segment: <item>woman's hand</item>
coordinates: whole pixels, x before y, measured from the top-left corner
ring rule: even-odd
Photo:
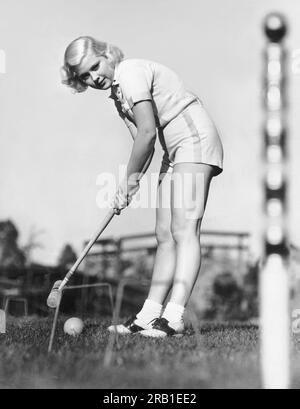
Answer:
[[[112,201],[110,205],[111,208],[115,210],[116,214],[120,214],[121,210],[128,206],[131,202],[133,197],[139,189],[140,186],[138,181],[128,182],[126,178],[119,186]]]

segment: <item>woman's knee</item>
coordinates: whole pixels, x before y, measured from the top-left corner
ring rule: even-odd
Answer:
[[[157,224],[155,229],[155,233],[158,244],[169,242],[173,242],[173,237],[171,231],[170,226],[159,224]]]
[[[177,244],[181,242],[186,241],[193,240],[195,237],[198,238],[200,233],[200,229],[202,218],[199,219],[183,223],[177,222],[176,221],[172,222],[171,227],[171,232],[173,239]]]

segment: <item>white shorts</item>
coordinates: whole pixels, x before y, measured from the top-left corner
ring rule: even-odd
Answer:
[[[163,157],[160,173],[172,172],[174,164],[187,162],[192,163],[201,163],[210,165],[215,167],[215,175],[220,174],[223,170],[223,150],[222,143],[217,130],[213,122],[204,108],[200,100],[193,102],[189,105],[163,128],[159,129],[158,133],[160,142],[165,153]]]

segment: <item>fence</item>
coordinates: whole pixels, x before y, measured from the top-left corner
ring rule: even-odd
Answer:
[[[155,235],[150,233],[123,236],[119,238],[109,238],[98,240],[93,247],[78,272],[72,277],[72,285],[91,284],[104,281],[110,283],[114,292],[120,279],[125,277],[134,279],[125,291],[122,309],[124,314],[132,312],[141,305],[148,291],[148,287],[139,285],[139,281],[150,282],[157,245]],[[199,278],[193,292],[192,301],[199,312],[212,318],[217,314],[216,304],[224,304],[224,297],[230,298],[232,303],[241,299],[240,289],[244,284],[244,278],[248,273],[249,253],[249,234],[244,232],[203,231],[201,239],[202,249],[202,264]],[[0,269],[0,307],[4,305],[6,296],[24,297],[28,300],[29,314],[47,315],[49,311],[45,303],[48,294],[54,282],[64,276],[66,272],[63,268],[34,265],[23,269]],[[62,306],[62,312],[68,313],[107,314],[109,309],[107,294],[100,289],[83,289],[67,292],[64,298]],[[220,292],[221,296],[216,296],[215,291]]]
[[[151,269],[157,246],[155,235],[152,233],[140,233],[142,234],[127,235],[117,239],[111,238],[101,239],[96,242],[91,251],[86,258],[84,268],[85,274],[93,276],[97,275],[102,278],[119,278],[123,276],[134,275],[140,275],[144,278],[148,278]],[[250,236],[248,232],[239,232],[203,231],[201,235],[202,254],[203,258],[216,259],[230,260],[236,264],[235,270],[242,272],[249,259],[249,242]],[[137,268],[137,263],[140,263],[140,258],[143,259],[145,266],[144,272]]]

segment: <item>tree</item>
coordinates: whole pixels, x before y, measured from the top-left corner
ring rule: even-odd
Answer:
[[[30,266],[32,264],[33,258],[33,253],[35,249],[39,248],[43,248],[43,246],[39,238],[38,237],[45,232],[42,230],[38,230],[34,227],[31,227],[30,233],[26,243],[22,248],[22,250],[25,256],[26,262],[26,266]]]
[[[10,220],[0,221],[0,267],[10,267],[23,268],[25,265],[25,256],[22,250],[18,246],[17,242],[18,236],[18,231],[15,226]]]
[[[77,260],[77,256],[75,252],[70,244],[66,244],[63,248],[58,260],[58,265],[66,269],[70,268],[75,262]]]

